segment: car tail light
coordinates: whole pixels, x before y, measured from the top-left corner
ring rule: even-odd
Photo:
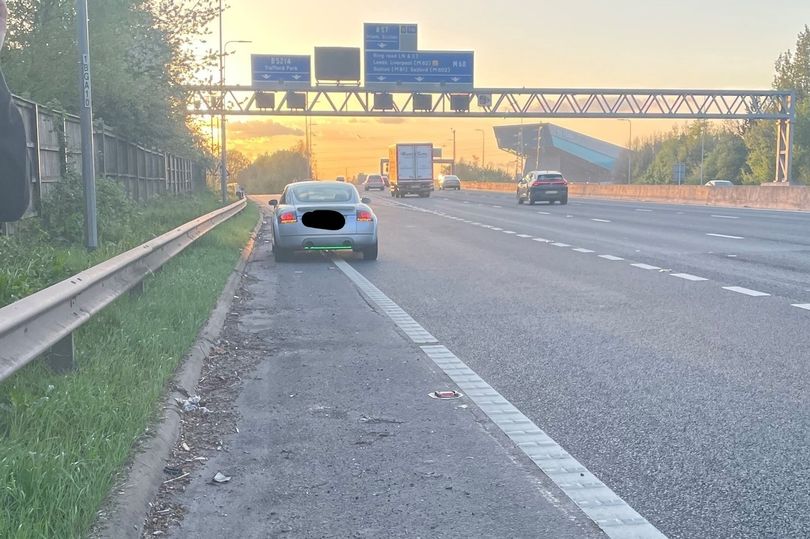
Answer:
[[[548,185],[548,182],[535,181],[532,183],[532,187],[535,187],[544,185]]]
[[[279,222],[282,224],[291,224],[297,222],[296,216],[294,212],[284,212],[279,217]]]
[[[371,222],[373,219],[372,212],[365,210],[357,210],[356,217],[357,222]]]

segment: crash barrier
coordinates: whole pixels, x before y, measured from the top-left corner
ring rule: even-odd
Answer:
[[[59,372],[74,369],[74,332],[107,305],[129,290],[135,293],[143,291],[143,280],[210,230],[243,210],[248,202],[243,199],[199,217],[145,243],[0,309],[0,382],[44,353],[50,367]]]
[[[766,185],[756,186],[713,187],[692,185],[604,184],[569,183],[569,195],[573,197],[578,196],[682,204],[693,204],[728,207],[741,207],[765,209],[810,210],[810,188],[801,186]],[[490,182],[462,181],[463,188],[514,193],[516,189],[516,184],[505,182]]]
[[[205,168],[192,160],[132,142],[101,122],[96,122],[93,131],[96,172],[98,176],[113,179],[121,183],[129,197],[135,200],[143,201],[164,193],[187,193],[205,185]],[[70,173],[80,175],[82,163],[81,136],[79,117],[46,107],[35,102],[15,96],[14,101],[21,113],[26,130],[28,153],[32,170],[31,201],[27,215],[37,215],[41,199],[60,181]]]

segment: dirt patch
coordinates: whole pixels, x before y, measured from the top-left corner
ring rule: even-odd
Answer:
[[[244,377],[248,375],[267,353],[267,343],[257,336],[239,331],[239,320],[245,304],[251,297],[247,289],[250,279],[246,277],[241,284],[227,317],[221,336],[204,361],[200,380],[196,388],[196,395],[185,395],[194,406],[188,406],[189,411],[183,411],[184,402],[177,402],[177,408],[181,416],[181,425],[179,438],[164,469],[165,479],[156,497],[151,503],[142,534],[144,538],[165,535],[171,526],[176,526],[184,517],[185,509],[175,501],[175,494],[185,490],[195,472],[213,455],[222,451],[229,452],[229,438],[238,432],[239,415],[234,404],[241,390]],[[199,396],[199,402],[192,397]],[[182,393],[182,388],[174,388]]]

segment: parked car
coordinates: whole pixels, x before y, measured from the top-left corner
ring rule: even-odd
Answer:
[[[722,187],[732,187],[736,184],[728,180],[710,180],[704,184],[705,186]]]
[[[451,189],[460,190],[461,186],[459,178],[455,175],[440,175],[438,182],[440,190],[444,190]]]
[[[355,185],[333,181],[309,181],[286,185],[279,200],[270,200],[269,204],[273,209],[271,223],[273,243],[272,247],[275,260],[281,262],[288,260],[295,251],[332,251],[349,250],[362,253],[365,260],[376,260],[378,255],[377,218],[369,205],[370,199],[360,197]]]
[[[364,184],[364,190],[367,191],[374,189],[382,191],[386,189],[385,183],[381,175],[377,174],[371,174],[366,177]]]
[[[531,171],[518,181],[516,197],[519,205],[527,202],[531,205],[538,201],[548,201],[550,205],[557,201],[561,204],[567,204],[568,198],[568,182],[560,172],[543,170],[539,171]]]
[[[337,182],[346,182],[346,178],[343,176],[337,176],[336,179]]]

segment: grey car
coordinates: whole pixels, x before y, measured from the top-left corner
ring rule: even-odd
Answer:
[[[354,185],[335,181],[308,181],[287,185],[279,200],[270,200],[269,204],[273,209],[271,221],[273,240],[273,250],[275,261],[287,261],[295,251],[333,251],[348,250],[362,253],[364,260],[376,260],[378,255],[377,217],[369,206],[370,198],[361,198]]]

